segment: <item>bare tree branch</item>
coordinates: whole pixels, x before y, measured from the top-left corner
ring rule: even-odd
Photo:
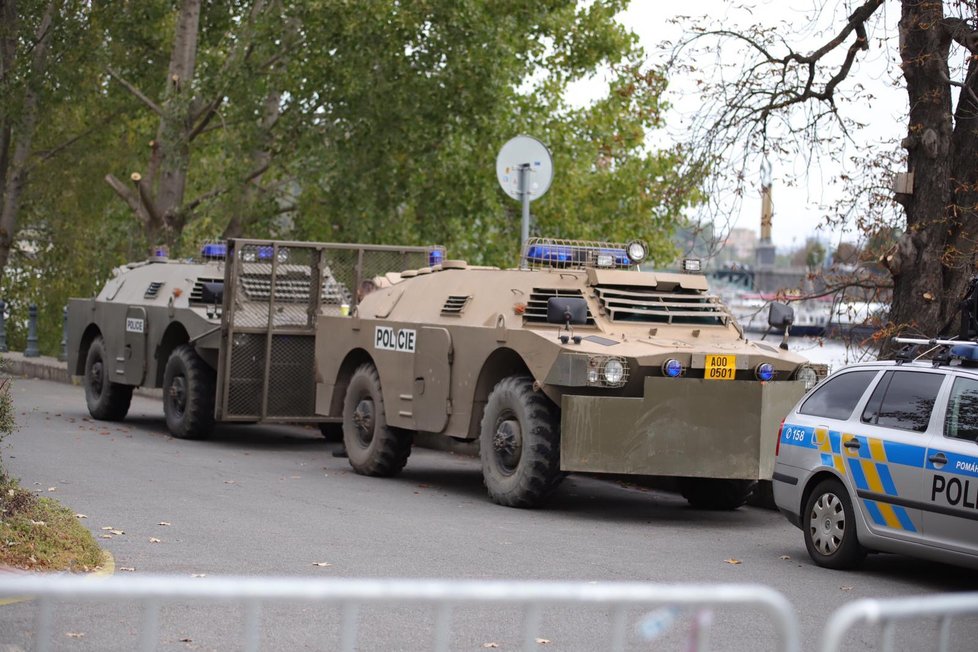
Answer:
[[[111,68],[106,68],[109,75],[115,79],[133,95],[158,115],[162,116],[163,112],[160,106],[159,106],[144,94],[140,90],[123,78],[115,71]]]

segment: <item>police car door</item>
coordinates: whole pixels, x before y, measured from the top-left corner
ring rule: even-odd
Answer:
[[[978,377],[953,375],[943,423],[943,431],[935,434],[928,449],[924,474],[925,492],[924,530],[929,540],[939,546],[978,554]]]
[[[923,537],[923,529],[921,505],[923,468],[927,442],[934,429],[940,427],[933,415],[933,408],[944,379],[944,374],[922,371],[888,370],[880,378],[858,420],[858,434],[842,433],[842,450],[847,474],[857,494],[857,503],[870,529],[877,535],[903,539],[917,539]]]

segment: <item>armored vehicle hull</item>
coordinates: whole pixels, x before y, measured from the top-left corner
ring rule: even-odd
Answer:
[[[569,471],[678,476],[685,496],[698,507],[734,508],[744,502],[754,481],[772,477],[778,423],[815,377],[804,358],[767,343],[748,341],[701,275],[642,272],[625,254],[629,247],[610,243],[530,241],[519,269],[503,270],[445,260],[441,248],[403,248],[240,240],[228,242],[224,260],[192,264],[135,265],[119,273],[94,300],[74,300],[69,307],[69,366],[85,377],[90,410],[103,394],[124,394],[136,385],[163,387],[168,426],[179,436],[204,436],[213,421],[340,421],[351,465],[359,474],[392,476],[406,465],[415,431],[478,442],[489,498],[511,507],[541,504]],[[168,277],[149,299],[151,283],[160,281],[160,269]],[[101,410],[99,418],[122,418],[118,410]]]

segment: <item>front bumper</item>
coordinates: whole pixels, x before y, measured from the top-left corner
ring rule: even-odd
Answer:
[[[563,395],[561,403],[561,469],[567,471],[757,480],[772,478],[779,424],[806,391],[802,381],[756,382],[654,377],[644,379],[643,398]]]

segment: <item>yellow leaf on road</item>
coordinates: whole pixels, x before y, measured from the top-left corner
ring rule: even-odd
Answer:
[[[151,543],[160,543],[161,541],[159,538],[151,537],[149,539],[150,544]]]
[[[724,562],[733,565],[738,565],[742,563],[741,561],[736,559],[731,558],[729,559],[725,559]]]

